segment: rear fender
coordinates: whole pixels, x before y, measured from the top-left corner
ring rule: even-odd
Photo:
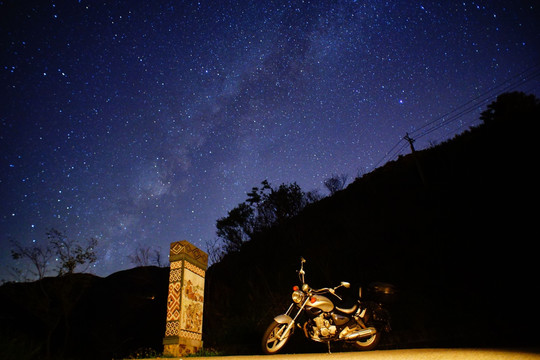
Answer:
[[[390,316],[389,312],[385,309],[379,306],[373,313],[373,321],[383,325],[383,329],[387,332],[390,332],[391,330],[390,320]]]

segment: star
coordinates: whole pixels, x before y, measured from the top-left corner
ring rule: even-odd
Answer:
[[[254,3],[250,1],[173,4],[160,0],[140,4],[61,1],[46,3],[38,1],[0,3],[2,50],[0,76],[4,99],[0,104],[1,187],[0,224],[0,280],[9,277],[11,239],[27,245],[44,240],[46,231],[52,227],[77,238],[99,237],[98,258],[93,271],[102,276],[132,266],[127,257],[143,245],[160,248],[164,259],[170,243],[186,239],[202,249],[216,238],[215,221],[246,199],[246,193],[266,179],[273,185],[296,182],[304,191],[324,190],[323,182],[333,174],[348,174],[349,181],[409,151],[399,143],[408,132],[419,150],[445,140],[479,123],[479,113],[503,91],[517,90],[538,95],[540,91],[538,76],[540,39],[537,4],[533,1],[447,4],[436,2],[331,1]]]

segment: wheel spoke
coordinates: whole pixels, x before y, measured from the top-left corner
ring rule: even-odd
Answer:
[[[286,324],[275,328],[267,342],[269,348],[272,348],[279,347],[280,343],[285,339],[280,338],[283,333],[283,332],[286,327]]]
[[[265,342],[262,349],[266,349],[265,352],[272,354],[278,352],[286,343],[288,339],[288,335],[285,337],[283,336],[288,325],[289,324],[278,324],[276,323],[272,329],[267,331]]]

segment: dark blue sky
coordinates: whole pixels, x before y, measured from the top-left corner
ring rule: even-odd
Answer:
[[[138,246],[153,246],[166,256],[170,242],[186,239],[205,250],[206,242],[215,239],[215,221],[246,198],[246,192],[266,178],[273,185],[296,182],[306,191],[317,190],[326,195],[322,182],[333,174],[349,174],[349,181],[409,151],[403,135],[410,133],[418,150],[439,143],[477,123],[479,114],[502,91],[519,90],[540,95],[540,10],[535,1],[216,1],[0,1],[1,69],[0,144],[1,150],[0,279],[8,277],[10,239],[26,245],[44,242],[46,229],[55,228],[76,239],[99,238],[99,260],[91,271],[102,276],[132,266],[127,258]]]

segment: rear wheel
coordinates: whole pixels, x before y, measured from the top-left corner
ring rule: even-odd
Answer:
[[[285,338],[283,335],[288,325],[287,323],[282,324],[275,321],[273,321],[267,329],[263,336],[262,343],[262,349],[265,354],[274,354],[280,351],[285,345],[289,339],[291,334],[291,330]]]
[[[381,333],[378,329],[377,331],[374,335],[358,340],[353,343],[355,347],[359,350],[366,351],[374,349],[380,341]]]

